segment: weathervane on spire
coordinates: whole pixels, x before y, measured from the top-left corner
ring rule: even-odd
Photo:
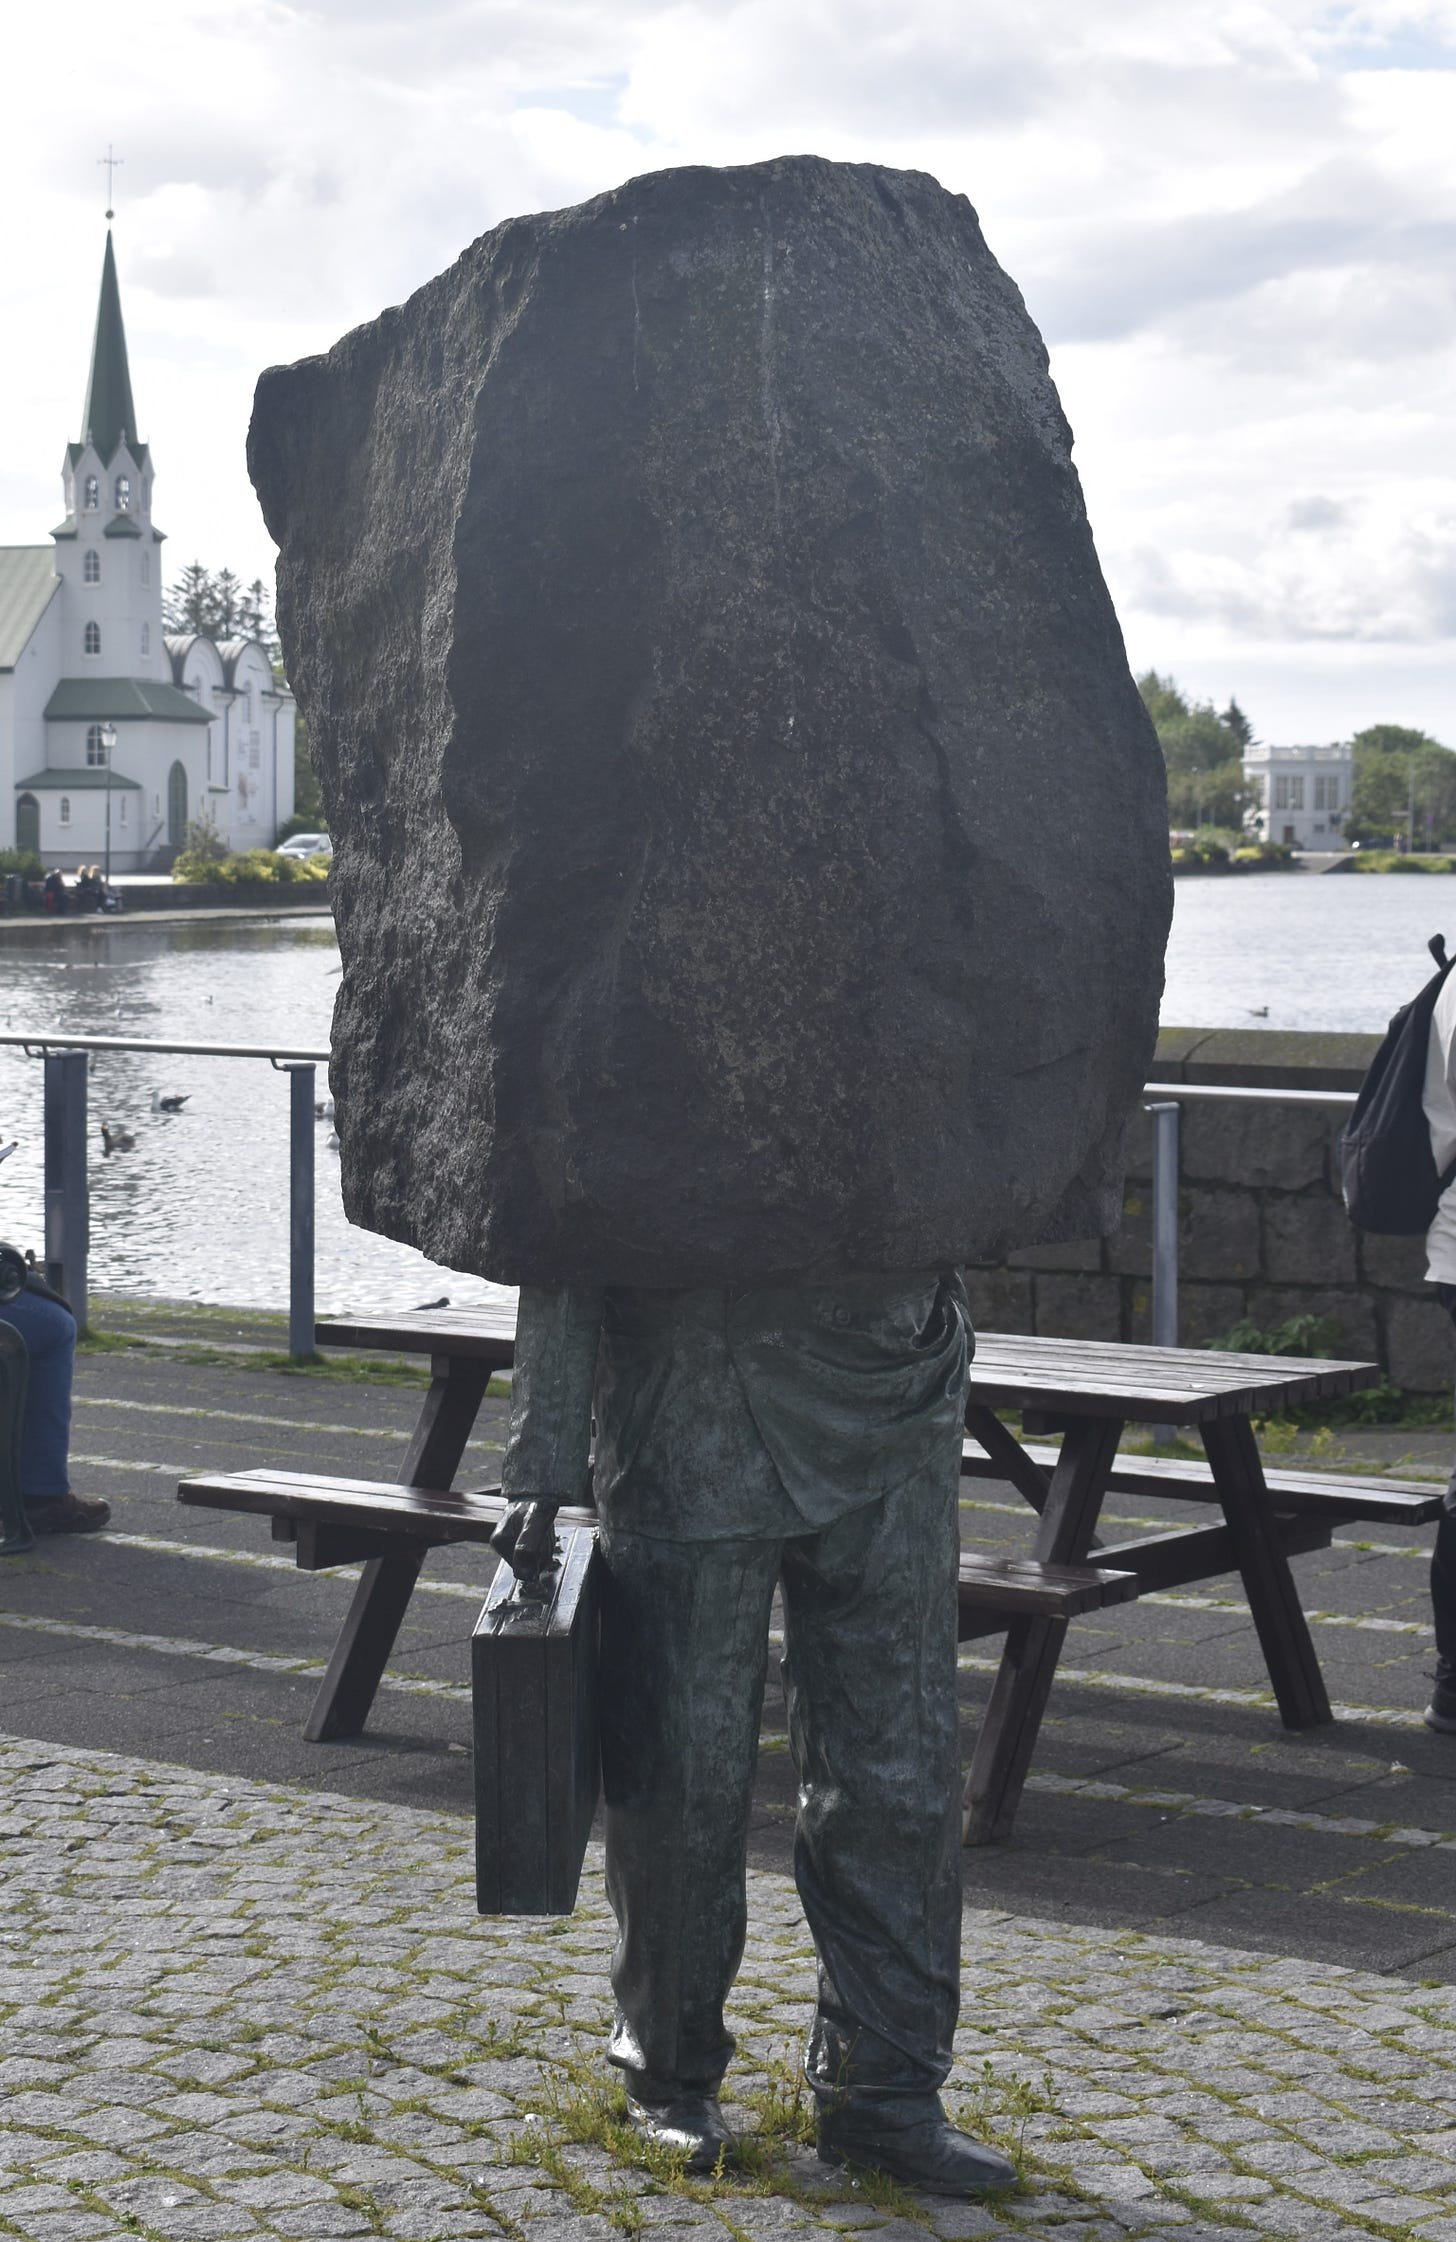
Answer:
[[[115,158],[112,149],[112,144],[108,142],[108,150],[105,158],[97,159],[98,167],[104,165],[108,171],[108,180],[107,195],[108,207],[105,214],[108,222],[114,218],[114,209],[110,207],[113,201],[113,180],[114,170],[123,166],[125,159]]]

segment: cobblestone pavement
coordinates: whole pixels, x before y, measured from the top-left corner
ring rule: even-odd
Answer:
[[[1456,2238],[1456,1989],[1175,1940],[968,1913],[965,2016],[949,2104],[1021,2156],[1023,2187],[992,2205],[947,2205],[826,2175],[796,2139],[795,2052],[812,1993],[811,1955],[791,1883],[754,1872],[749,1943],[732,2019],[741,2041],[729,2093],[761,2168],[746,2180],[700,2186],[626,2160],[601,2054],[610,1927],[594,1853],[575,1918],[542,1924],[479,1920],[472,1911],[468,1826],[459,1817],[204,1774],[111,1754],[0,1737],[0,1851],[5,1899],[0,1955],[0,2233],[33,2242],[220,2242],[380,2236],[426,2242],[504,2235],[532,2242],[606,2242],[643,2232],[755,2242],[871,2231],[887,2241],[1005,2235],[1097,2242],[1169,2235],[1200,2242],[1250,2235]]]

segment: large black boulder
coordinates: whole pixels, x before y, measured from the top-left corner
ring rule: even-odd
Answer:
[[[342,959],[333,1069],[348,1213],[451,1266],[514,1282],[728,1283],[940,1265],[1116,1224],[1123,1126],[1151,1058],[1171,897],[1162,764],[1100,572],[1043,343],[966,202],[920,174],[796,157],[738,169],[665,171],[571,209],[502,223],[409,300],[315,357],[260,379],[248,463],[280,551],[278,620],[335,843],[333,882]]]

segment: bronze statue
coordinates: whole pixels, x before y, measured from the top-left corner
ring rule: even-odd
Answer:
[[[625,2075],[633,2124],[646,2136],[686,2150],[694,2171],[733,2157],[717,2091],[733,2049],[722,2011],[743,1951],[748,1823],[774,1590],[782,1590],[790,1731],[801,1787],[794,1870],[820,1960],[820,1992],[805,2067],[819,2106],[819,2153],[829,2162],[880,2167],[919,2187],[955,2195],[1011,2184],[1014,2168],[949,2125],[940,2103],[958,2010],[960,1926],[956,1624],[957,1503],[970,1322],[957,1274],[872,1275],[818,1288],[522,1290],[518,1322],[516,1389],[502,1484],[513,1505],[495,1538],[518,1573],[531,1577],[549,1546],[551,1505],[580,1499],[587,1479],[591,1405],[598,1415],[594,1490],[604,1570],[599,1696],[609,1895],[620,1927],[612,1974],[618,2012],[609,2054]]]
[[[960,1930],[956,1697],[956,1493],[970,1323],[957,1267],[1041,1239],[1101,1235],[1121,1217],[1121,1132],[1151,1056],[1171,895],[1162,764],[1099,569],[1043,344],[967,203],[922,174],[796,158],[651,175],[573,209],[505,221],[402,306],[259,385],[248,459],[279,552],[278,619],[335,843],[331,885],[343,961],[331,1072],[349,1217],[522,1291],[502,1550],[526,1580],[542,1576],[553,1505],[584,1495],[592,1413],[602,1572],[601,1718],[609,1893],[619,1921],[613,2046],[642,2132],[683,2146],[696,2170],[731,2152],[716,2095],[731,2050],[722,2009],[743,1945],[745,1832],[773,1595],[782,1588],[791,1739],[802,1789],[795,1870],[821,1963],[807,2062],[824,2156],[958,2195],[1008,2183],[1010,2166],[948,2125],[939,2103],[957,2012]]]

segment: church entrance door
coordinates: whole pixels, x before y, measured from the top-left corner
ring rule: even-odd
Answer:
[[[16,845],[18,850],[40,854],[40,815],[38,801],[34,795],[26,793],[19,797],[16,807]]]
[[[168,777],[168,847],[179,851],[184,845],[188,806],[187,774],[180,761],[174,761]]]

